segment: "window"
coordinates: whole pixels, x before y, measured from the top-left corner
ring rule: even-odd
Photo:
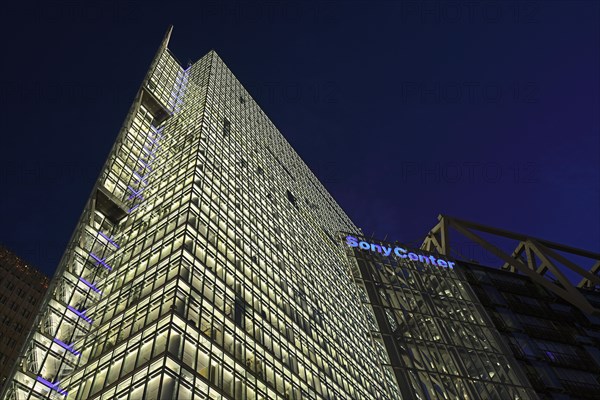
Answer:
[[[231,132],[231,125],[230,121],[226,118],[224,120],[223,131],[223,135],[225,136],[229,136]]]
[[[293,206],[297,208],[297,204],[295,196],[288,190],[285,192],[287,193],[287,197],[290,202]]]

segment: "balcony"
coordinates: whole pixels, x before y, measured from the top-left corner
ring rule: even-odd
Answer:
[[[95,196],[95,205],[96,209],[106,216],[113,224],[117,224],[128,215],[126,206],[113,195],[109,190],[102,186],[98,186]]]
[[[170,112],[168,110],[161,102],[151,91],[144,87],[142,88],[141,101],[142,105],[152,114],[155,120],[155,125],[158,125],[165,121],[170,116]]]

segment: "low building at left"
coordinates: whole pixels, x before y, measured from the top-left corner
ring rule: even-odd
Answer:
[[[41,271],[37,270],[4,246],[0,245],[0,390],[3,385],[17,359],[20,350],[31,328],[44,296],[48,288],[49,280]]]

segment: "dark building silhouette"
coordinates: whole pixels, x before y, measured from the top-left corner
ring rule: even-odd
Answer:
[[[2,386],[17,358],[20,349],[25,341],[26,335],[31,328],[43,297],[48,287],[48,278],[42,273],[28,264],[5,247],[0,245],[0,387]]]
[[[458,267],[463,269],[470,284],[515,357],[519,361],[529,380],[541,399],[600,399],[600,318],[584,312],[533,281],[529,278],[515,273],[472,264],[462,263]],[[581,293],[595,306],[600,306],[600,293],[587,289],[580,289]]]
[[[438,224],[429,232],[421,248],[437,253],[467,260],[458,262],[456,270],[464,277],[515,358],[540,399],[553,400],[600,399],[600,276],[600,254],[546,240],[441,215]]]

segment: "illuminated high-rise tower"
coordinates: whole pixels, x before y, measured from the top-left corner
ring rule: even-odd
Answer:
[[[92,192],[53,279],[38,318],[1,397],[9,399],[226,399],[371,399],[400,397],[393,383],[393,374],[381,367],[386,350],[373,339],[338,231],[358,231],[218,56],[212,51],[191,66],[182,66],[168,49],[169,31],[155,57]]]

